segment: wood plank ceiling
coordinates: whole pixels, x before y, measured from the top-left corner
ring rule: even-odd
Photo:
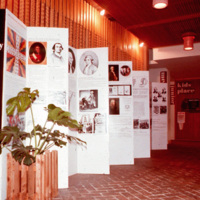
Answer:
[[[152,0],[94,0],[100,7],[106,10],[107,16],[111,20],[115,20],[118,22],[147,44],[149,48],[168,46],[174,45],[183,44],[182,35],[186,32],[192,32],[196,33],[196,37],[194,42],[200,42],[200,0],[168,0],[168,7],[164,9],[159,10],[152,8]]]

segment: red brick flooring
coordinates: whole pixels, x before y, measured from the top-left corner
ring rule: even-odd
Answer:
[[[55,198],[55,200],[102,200],[100,199],[109,200],[144,200],[148,199],[157,200],[200,200],[200,149],[193,149],[173,148],[173,149],[157,151],[152,151],[151,158],[141,159],[135,159],[135,165],[126,165],[110,166],[110,175],[100,175],[78,174],[69,177],[69,188],[59,190],[59,197]]]

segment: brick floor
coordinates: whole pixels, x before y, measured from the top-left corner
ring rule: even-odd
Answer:
[[[129,200],[145,200],[149,199],[156,200],[200,200],[200,149],[185,148],[172,148],[168,150],[154,151],[151,152],[151,158],[141,159],[135,159],[135,165],[119,165],[110,167],[110,175],[77,174],[69,177],[69,188],[59,190],[59,196],[53,200]]]

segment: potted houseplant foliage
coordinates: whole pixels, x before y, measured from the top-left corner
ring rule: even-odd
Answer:
[[[47,151],[49,155],[49,149],[54,146],[63,147],[69,142],[75,142],[78,144],[84,145],[87,143],[76,137],[69,135],[54,129],[56,125],[57,126],[62,126],[70,128],[73,130],[80,130],[82,127],[76,120],[71,118],[71,113],[63,110],[59,107],[55,106],[54,104],[50,104],[44,108],[47,112],[47,117],[46,121],[43,126],[35,123],[33,109],[33,104],[37,97],[39,97],[39,91],[35,90],[31,92],[30,88],[25,88],[18,93],[16,97],[10,98],[7,102],[7,106],[6,110],[7,116],[12,116],[14,112],[20,113],[24,113],[29,110],[31,113],[33,127],[32,131],[28,132],[22,131],[16,126],[7,126],[3,127],[0,131],[0,154],[2,153],[2,149],[5,148],[9,150],[11,154],[13,159],[24,166],[32,167],[33,170],[32,164],[36,162],[37,167],[37,161],[36,156],[46,153]],[[57,192],[58,186],[53,183],[51,183],[55,186],[50,185],[49,178],[47,189],[43,188],[45,184],[41,183],[41,187],[38,187],[37,180],[46,175],[40,174],[33,180],[37,182],[32,183],[33,181],[28,178],[24,178],[29,182],[26,187],[30,186],[30,181],[34,188],[37,185],[36,189],[33,188],[33,193],[29,193],[26,195],[35,195],[36,199],[41,199],[42,191],[46,191],[47,199],[57,196]],[[13,192],[16,188],[15,184],[17,180],[13,180],[13,182],[7,184],[7,195],[8,199],[11,198],[18,199],[19,195],[24,195],[22,191],[28,191],[28,189],[15,191],[14,194],[9,194],[9,191]],[[21,172],[15,172],[11,179],[8,171],[7,180],[16,179],[15,174],[23,174],[22,170]],[[53,165],[55,166],[57,162],[54,162],[52,158],[52,160],[49,164],[49,170]],[[52,193],[48,191],[51,187],[57,188],[52,190]],[[53,171],[54,175],[48,175],[49,177],[58,176]],[[22,183],[24,179],[17,181]],[[9,169],[9,161],[7,165]],[[44,167],[44,174],[46,169]],[[15,188],[10,189],[11,186]],[[14,166],[12,163],[10,166]],[[52,178],[54,181],[56,180]],[[36,190],[36,194],[34,191]]]
[[[76,120],[71,118],[71,113],[63,110],[53,104],[49,104],[45,109],[48,113],[46,121],[43,127],[39,124],[35,125],[34,115],[33,111],[32,106],[37,97],[39,97],[39,91],[35,90],[31,92],[30,88],[25,88],[18,93],[16,97],[11,98],[7,101],[7,105],[6,112],[8,116],[12,115],[17,108],[17,113],[23,113],[30,109],[32,118],[33,130],[30,132],[21,131],[17,126],[13,127],[9,126],[5,126],[0,132],[0,155],[4,147],[10,151],[14,159],[21,164],[23,161],[23,164],[28,166],[35,162],[35,159],[38,154],[43,154],[47,150],[54,146],[62,147],[66,145],[68,141],[74,141],[77,143],[83,145],[87,143],[76,137],[63,133],[58,130],[54,130],[55,125],[67,127],[78,130],[82,129]],[[51,123],[51,128],[46,128],[47,123]]]

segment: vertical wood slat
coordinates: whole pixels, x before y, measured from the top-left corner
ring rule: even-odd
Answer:
[[[28,175],[29,179],[28,186],[28,199],[30,200],[34,200],[35,186],[35,176],[36,178],[35,173],[35,163],[33,164],[32,165],[28,167]]]
[[[58,165],[58,151],[51,151],[53,152],[48,152],[43,155],[38,155],[36,158],[36,162],[30,166],[21,165],[12,158],[11,154],[7,154],[7,200],[14,200],[16,199],[23,200],[27,199],[32,200],[45,200],[52,199],[52,197],[56,197],[58,194]]]

